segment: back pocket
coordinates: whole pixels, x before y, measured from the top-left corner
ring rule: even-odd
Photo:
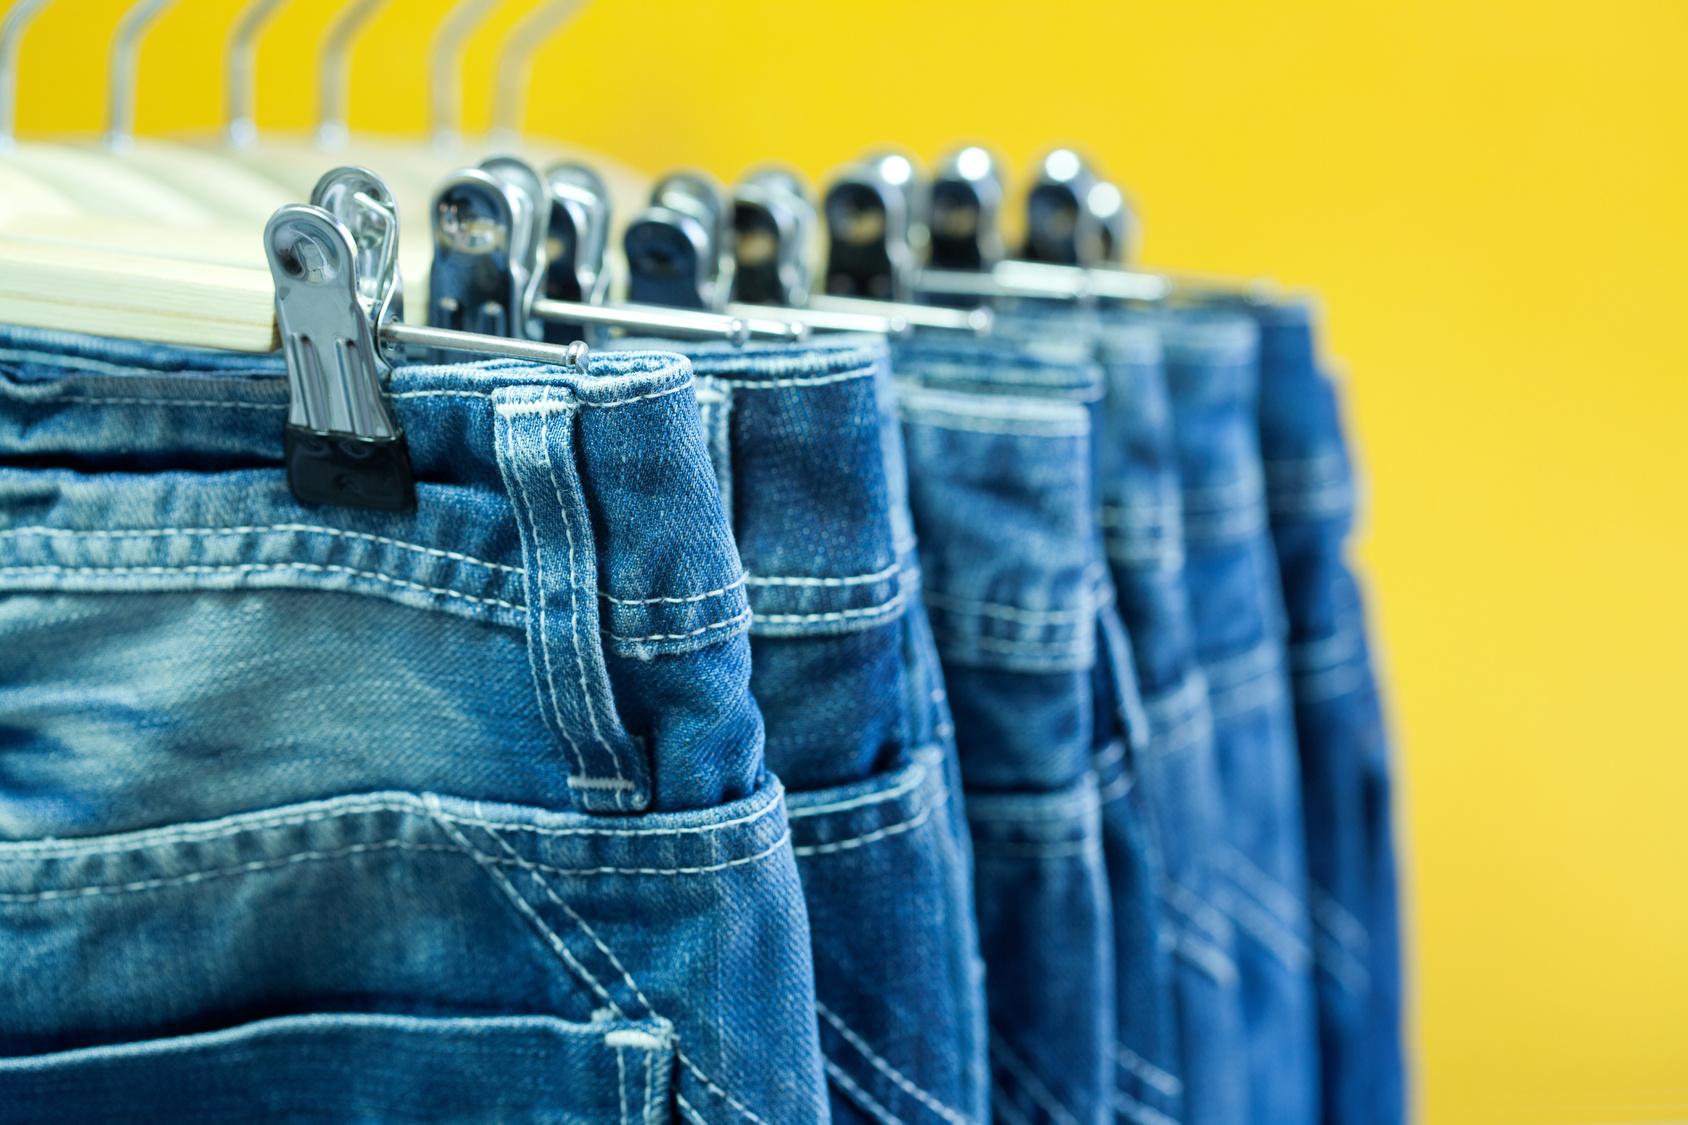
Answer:
[[[552,1125],[649,1125],[666,1120],[673,1054],[671,1029],[657,1021],[614,1021],[580,1024],[543,1016],[488,1018],[424,1018],[378,1014],[336,1014],[272,1018],[221,1031],[0,1060],[0,1102],[11,1125],[82,1120],[177,1123],[256,1121],[347,1123],[452,1122],[544,1123]]]

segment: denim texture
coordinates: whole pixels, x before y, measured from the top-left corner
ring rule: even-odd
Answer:
[[[1286,618],[1268,523],[1255,415],[1259,389],[1259,345],[1257,325],[1246,314],[1214,309],[1172,310],[1159,319],[1179,462],[1186,571],[1197,655],[1209,687],[1226,843],[1214,853],[1219,875],[1212,901],[1236,926],[1250,1073],[1249,1116],[1261,1125],[1309,1125],[1320,1118],[1318,1053],[1299,763],[1284,651]]]
[[[1121,615],[1132,642],[1136,673],[1149,719],[1149,746],[1138,758],[1138,778],[1155,813],[1166,875],[1159,889],[1174,953],[1180,1067],[1186,1116],[1191,1125],[1240,1125],[1248,1119],[1248,1068],[1234,924],[1214,905],[1218,849],[1222,843],[1221,799],[1207,684],[1198,662],[1185,573],[1180,471],[1159,334],[1147,317],[1113,310],[1098,325],[1098,355],[1107,379],[1102,442],[1101,525]]]
[[[1320,368],[1315,349],[1313,308],[1302,302],[1257,308],[1261,337],[1261,395],[1258,414],[1269,511],[1288,617],[1290,665],[1302,772],[1319,1013],[1325,1121],[1333,1125],[1398,1125],[1404,1118],[1400,1025],[1400,978],[1388,745],[1369,657],[1362,594],[1343,556],[1354,513],[1355,489],[1335,387]]]
[[[749,598],[699,419],[690,364],[676,355],[594,356],[590,374],[512,363],[399,367],[390,383],[417,475],[417,510],[392,514],[298,504],[281,469],[286,386],[280,361],[18,329],[0,329],[0,965],[0,1102],[23,1119],[396,1119],[826,1121],[806,915],[779,783],[763,769],[763,722],[750,694]]]
[[[996,1116],[999,1121],[1104,1121],[1118,1114],[1177,1115],[1166,963],[1154,901],[1160,855],[1135,781],[1133,757],[1144,732],[1126,638],[1117,621],[1096,528],[1093,433],[1101,387],[1085,340],[1041,339],[1030,346],[929,337],[900,347],[897,361],[925,586],[952,702],[974,846],[981,935],[988,971]],[[1141,1083],[1145,1072],[1161,1080],[1159,1090]]]
[[[973,897],[971,848],[962,814],[953,735],[936,648],[919,598],[920,572],[909,506],[907,472],[885,340],[845,335],[802,345],[690,345],[704,424],[741,553],[751,610],[752,691],[766,719],[768,765],[788,787],[792,839],[812,924],[819,1029],[836,1121],[953,1124],[985,1121],[988,1107],[983,975]]]

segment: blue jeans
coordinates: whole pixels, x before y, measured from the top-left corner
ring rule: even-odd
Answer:
[[[1317,1040],[1299,769],[1284,650],[1285,620],[1276,561],[1267,521],[1255,412],[1258,393],[1258,331],[1248,315],[1220,310],[1181,310],[1159,318],[1179,461],[1186,570],[1197,654],[1209,687],[1226,841],[1215,853],[1219,877],[1213,890],[1215,905],[1236,924],[1249,1060],[1251,1118],[1262,1125],[1312,1125],[1320,1115]]]
[[[983,1122],[988,1112],[983,975],[973,903],[971,852],[961,807],[953,734],[936,651],[918,595],[920,580],[887,347],[881,337],[827,337],[807,345],[690,346],[705,429],[743,562],[751,610],[752,691],[766,719],[768,764],[788,788],[792,838],[812,924],[819,1029],[836,1122]]]
[[[828,1112],[816,1026],[808,924],[779,783],[763,769],[763,723],[751,696],[750,607],[684,359],[653,354],[594,357],[590,376],[517,363],[400,367],[391,382],[417,476],[417,510],[394,514],[298,504],[280,467],[286,391],[280,361],[0,328],[0,965],[0,1103],[12,1120],[440,1119],[455,1115],[582,1121],[825,1121]]]
[[[1404,1117],[1400,1026],[1400,980],[1388,747],[1369,658],[1361,593],[1344,560],[1344,545],[1353,519],[1354,489],[1335,388],[1317,366],[1312,309],[1302,303],[1256,309],[1261,336],[1260,434],[1271,523],[1288,615],[1291,669],[1305,808],[1323,1075],[1324,1119],[1334,1125],[1397,1125]]]
[[[1147,318],[1122,312],[1107,314],[1098,330],[1098,355],[1106,375],[1101,484],[1104,541],[1121,614],[1130,637],[1150,729],[1149,748],[1139,756],[1138,776],[1154,812],[1166,869],[1161,894],[1174,951],[1180,1062],[1186,1118],[1193,1125],[1239,1125],[1248,1120],[1248,1067],[1234,924],[1214,905],[1223,820],[1208,689],[1197,658],[1186,579],[1179,464],[1159,334]]]
[[[1177,1084],[1171,1076],[1171,1011],[1154,889],[1159,881],[1159,853],[1134,770],[1145,729],[1096,531],[1093,431],[1101,385],[1083,342],[1026,348],[931,338],[900,348],[898,365],[925,584],[951,697],[975,849],[981,936],[987,962],[996,1114],[998,1121],[1101,1121],[1122,1113],[1176,1113]],[[1145,1072],[1160,1082],[1143,1088]]]

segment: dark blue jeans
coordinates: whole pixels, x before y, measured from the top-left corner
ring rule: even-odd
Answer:
[[[397,514],[300,505],[281,467],[286,388],[279,361],[13,329],[0,331],[0,958],[0,1099],[6,1121],[502,1118],[820,1122],[827,1118],[806,913],[780,785],[763,767],[763,721],[752,699],[751,610],[685,359],[671,354],[595,356],[590,374],[513,363],[399,367],[391,387],[416,471],[416,510]]]
[[[1261,394],[1258,415],[1270,518],[1288,616],[1290,661],[1301,763],[1319,1009],[1325,1121],[1333,1125],[1398,1125],[1404,1116],[1400,1026],[1400,979],[1388,746],[1370,662],[1361,592],[1343,557],[1355,507],[1353,479],[1335,389],[1316,361],[1313,311],[1302,303],[1256,309],[1261,335]]]

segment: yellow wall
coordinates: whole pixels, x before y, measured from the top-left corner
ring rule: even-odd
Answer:
[[[959,136],[988,139],[1019,166],[1057,137],[1083,141],[1134,193],[1145,220],[1149,263],[1272,276],[1326,296],[1332,350],[1345,361],[1373,504],[1362,553],[1374,590],[1406,772],[1422,1111],[1429,1122],[1607,1122],[1688,1118],[1688,460],[1688,5],[1678,3],[966,2],[708,3],[599,0],[539,55],[529,125],[654,169],[684,161],[732,178],[749,162],[779,155],[818,177],[869,143],[896,139],[929,157]],[[125,0],[57,0],[24,43],[23,131],[92,130],[99,122],[105,35]],[[215,52],[238,0],[183,0],[146,44],[141,74],[141,131],[214,127],[220,102]],[[355,55],[353,128],[418,131],[424,125],[422,46],[447,0],[394,0]],[[308,50],[333,0],[294,0],[260,53],[260,125],[298,127],[310,121]],[[468,124],[484,124],[489,61],[497,33],[533,0],[508,0],[468,53]]]

